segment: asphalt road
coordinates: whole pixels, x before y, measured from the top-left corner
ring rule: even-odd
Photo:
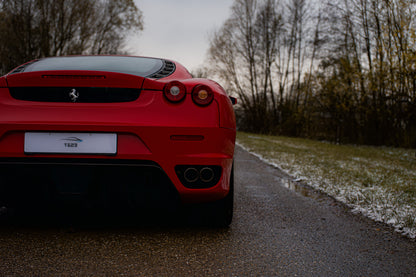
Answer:
[[[108,224],[102,221],[85,224],[54,222],[25,223],[7,220],[0,225],[0,276],[54,276],[58,275],[95,276],[244,276],[416,276],[416,242],[402,237],[385,226],[352,214],[342,205],[326,197],[290,183],[288,176],[265,164],[237,147],[235,165],[236,189],[235,217],[230,229],[214,229],[199,227],[182,219],[183,215],[173,214],[159,217],[159,221],[144,219],[136,224]]]

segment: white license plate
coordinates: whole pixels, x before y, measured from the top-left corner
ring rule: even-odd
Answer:
[[[117,154],[117,134],[113,133],[62,133],[32,132],[26,132],[25,134],[24,149],[25,153],[54,153],[58,154],[62,153],[85,154]]]

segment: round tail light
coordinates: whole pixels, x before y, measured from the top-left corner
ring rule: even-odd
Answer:
[[[186,94],[186,89],[185,85],[178,81],[173,81],[165,85],[164,90],[164,95],[167,99],[168,101],[173,102],[179,102],[183,100],[185,98]]]
[[[192,92],[192,98],[194,102],[198,105],[202,106],[206,106],[210,104],[213,100],[214,98],[214,94],[212,90],[208,86],[204,85],[198,85],[196,86],[195,86]]]

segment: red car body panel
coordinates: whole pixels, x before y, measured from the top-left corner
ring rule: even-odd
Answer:
[[[40,71],[9,74],[0,78],[0,159],[19,158],[28,160],[36,158],[62,158],[117,160],[136,160],[153,161],[161,167],[174,185],[183,203],[210,202],[224,198],[229,193],[236,131],[234,111],[230,99],[222,88],[214,81],[203,79],[193,79],[186,69],[176,62],[176,70],[171,75],[156,80],[128,74],[100,71],[82,71],[74,70],[52,71]],[[60,132],[117,133],[117,155],[67,154],[28,154],[24,153],[25,133],[30,131],[41,132]],[[41,102],[17,100],[11,96],[9,89],[16,87],[108,87],[141,89],[139,98],[135,101],[118,103],[81,103]],[[208,188],[187,188],[180,180],[175,170],[176,165],[217,165],[222,167],[222,174],[217,184]],[[163,87],[172,80],[181,81],[186,87],[186,97],[181,103],[170,103],[163,94]],[[209,105],[204,107],[196,105],[191,98],[192,89],[201,83],[208,86],[214,91],[214,101]]]

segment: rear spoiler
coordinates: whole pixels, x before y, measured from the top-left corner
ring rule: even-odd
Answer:
[[[5,77],[0,78],[0,87],[2,83],[1,79],[7,78],[7,83],[4,79],[6,86],[13,87],[45,86],[48,87],[71,87],[75,86],[84,87],[108,87],[131,88],[141,88],[145,78],[143,77],[127,74],[110,72],[94,71],[85,71],[68,70],[64,71],[42,71],[26,72],[6,75]]]

